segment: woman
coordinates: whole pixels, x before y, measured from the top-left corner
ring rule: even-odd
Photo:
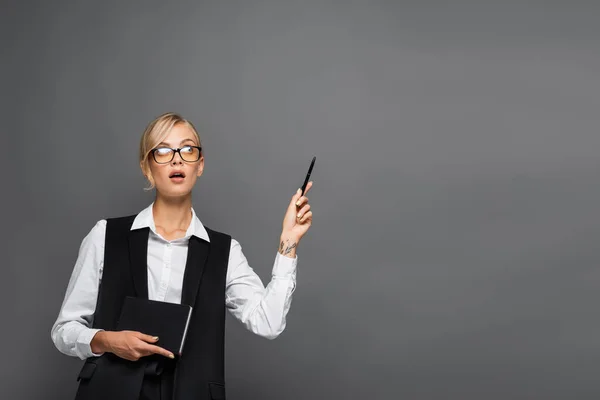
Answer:
[[[284,217],[282,231],[270,281],[266,288],[248,263],[238,242],[227,234],[212,230],[201,223],[192,207],[192,189],[203,172],[204,162],[200,137],[191,123],[175,113],[165,113],[149,124],[142,136],[140,146],[140,167],[156,194],[154,202],[136,215],[98,221],[82,242],[61,309],[51,332],[53,342],[62,353],[86,360],[79,374],[78,400],[110,399],[115,400],[179,400],[204,398],[225,399],[224,368],[224,329],[226,308],[253,333],[272,339],[284,330],[295,284],[298,244],[313,222],[307,196],[302,196],[300,189],[293,195]],[[116,325],[125,296],[190,305],[193,311],[182,355],[178,357],[158,345],[159,339],[143,332],[119,331]],[[309,181],[305,194],[313,185]]]

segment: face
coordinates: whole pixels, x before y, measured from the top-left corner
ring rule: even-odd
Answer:
[[[194,133],[188,125],[184,123],[179,123],[174,126],[165,140],[156,146],[154,154],[151,153],[148,159],[151,175],[155,182],[156,190],[161,196],[172,197],[179,197],[189,195],[192,190],[197,178],[202,175],[204,164],[204,159],[200,152],[200,158],[196,161],[191,161],[198,157],[198,149],[188,146],[198,146],[199,144]],[[168,148],[175,149],[180,148],[183,155],[168,150]]]

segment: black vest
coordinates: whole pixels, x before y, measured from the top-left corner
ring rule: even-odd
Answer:
[[[193,306],[193,311],[182,356],[175,363],[173,400],[225,399],[224,370],[225,289],[231,236],[206,228],[210,239],[210,243],[194,236],[190,237],[183,282],[181,303]],[[148,299],[147,273],[147,255],[149,228],[130,230],[136,215],[126,217],[107,219],[103,273],[92,327],[115,331],[123,300],[127,295]],[[106,352],[103,356],[87,358],[78,376],[79,384],[76,400],[138,400],[146,364],[143,358],[135,363]]]

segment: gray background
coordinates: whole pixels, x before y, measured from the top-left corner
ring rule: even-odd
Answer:
[[[492,2],[308,1],[116,2],[3,2],[1,10],[1,98],[3,154],[2,329],[1,399],[71,399],[81,361],[59,354],[49,339],[81,241],[98,219],[138,212],[152,200],[137,164],[137,143],[146,124],[159,113],[175,109],[191,119],[200,130],[206,151],[206,169],[194,192],[194,205],[204,224],[237,237],[252,265],[265,282],[269,279],[285,206],[302,180],[312,155],[317,155],[311,199],[315,223],[299,247],[298,282],[286,330],[275,342],[256,337],[229,317],[227,339],[227,385],[230,399],[597,399],[600,395],[599,261],[600,204],[600,29],[594,2],[529,3],[513,0]]]

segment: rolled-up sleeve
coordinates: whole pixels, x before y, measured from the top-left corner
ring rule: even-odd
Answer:
[[[226,292],[226,305],[233,316],[243,323],[247,329],[258,335],[269,339],[273,339],[280,335],[285,328],[287,315],[291,305],[292,295],[296,286],[297,255],[293,258],[286,257],[277,252],[275,258],[270,283],[265,287],[259,277],[250,266],[242,250],[240,243],[232,239],[228,266]]]

